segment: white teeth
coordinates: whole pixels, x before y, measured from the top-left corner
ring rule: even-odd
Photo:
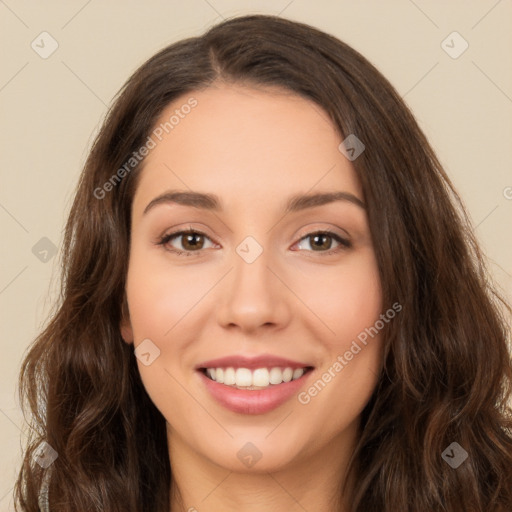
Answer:
[[[293,369],[288,367],[284,369],[282,373],[282,377],[284,382],[288,382],[292,380],[293,376]]]
[[[233,385],[236,383],[236,379],[235,372],[233,368],[226,368],[224,371],[224,378],[223,383],[227,385]]]
[[[301,368],[293,370],[293,374],[292,379],[294,380],[299,378],[303,375],[304,371],[305,370]]]
[[[264,368],[259,368],[261,369],[256,369],[252,374],[252,385],[260,387],[265,387],[269,386],[270,381],[269,378],[269,373],[268,369]]]
[[[232,367],[226,368],[207,368],[206,373],[211,379],[229,386],[245,388],[264,388],[272,385],[276,385],[300,378],[306,372],[304,368],[293,369],[289,367],[283,368],[278,367],[266,368],[259,368],[252,371],[246,368],[237,368],[236,370]]]
[[[270,370],[269,377],[270,383],[275,385],[283,382],[282,376],[283,378],[282,372],[280,368],[273,368]]]
[[[236,377],[236,385],[239,386],[251,386],[252,384],[252,374],[250,370],[245,368],[238,368],[235,375]]]

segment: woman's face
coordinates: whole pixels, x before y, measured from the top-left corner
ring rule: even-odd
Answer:
[[[149,395],[167,421],[170,446],[182,446],[204,459],[233,471],[270,470],[304,462],[319,453],[335,449],[354,438],[360,414],[373,392],[381,362],[381,334],[375,332],[381,313],[381,287],[361,187],[350,161],[338,149],[342,140],[325,113],[315,104],[291,93],[223,85],[184,96],[166,108],[156,126],[133,201],[131,244],[126,290],[130,316],[121,325],[124,340],[135,345],[140,376]],[[341,199],[328,201],[307,199],[315,195],[339,193]],[[192,234],[177,234],[190,229]]]

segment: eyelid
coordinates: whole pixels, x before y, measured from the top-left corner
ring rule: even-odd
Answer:
[[[316,253],[320,256],[327,256],[339,253],[341,251],[350,249],[353,245],[349,237],[345,237],[334,231],[329,229],[316,229],[318,230],[309,231],[303,236],[300,237],[298,241],[294,243],[292,247],[297,245],[301,243],[302,241],[314,236],[314,235],[321,234],[326,235],[330,238],[334,240],[339,244],[338,247],[332,248],[325,251],[316,251],[308,250],[304,251],[306,254],[311,255]]]
[[[171,239],[176,238],[189,234],[197,234],[209,239],[214,246],[216,244],[209,235],[198,229],[196,229],[191,226],[179,229],[164,234],[160,236],[156,242],[157,245],[165,246],[169,243]],[[180,255],[184,254],[188,256],[192,256],[201,254],[205,249],[200,249],[196,251],[181,250],[173,248],[171,249],[166,249],[170,252],[177,253]]]
[[[301,240],[306,237],[319,233],[323,233],[327,234],[334,235],[346,241],[350,241],[351,237],[349,233],[343,229],[330,225],[329,227],[324,227],[312,228],[309,226],[299,231],[299,234],[297,234],[298,240]]]
[[[328,228],[309,229],[299,236],[299,237],[292,247],[300,243],[304,240],[317,234],[323,234],[335,240],[340,245],[336,248],[323,251],[304,251],[307,253],[316,253],[321,256],[331,255],[338,252],[352,248],[352,243],[348,234],[344,236]],[[165,246],[169,243],[171,239],[179,237],[188,234],[197,234],[209,239],[215,246],[216,242],[211,237],[202,231],[189,225],[188,227],[175,230],[160,236],[156,242],[157,245]],[[182,250],[173,248],[167,250],[172,253],[188,256],[197,256],[202,254],[205,249],[203,248],[196,251]]]

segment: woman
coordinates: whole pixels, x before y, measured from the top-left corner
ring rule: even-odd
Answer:
[[[119,94],[89,154],[67,225],[64,247],[62,304],[27,355],[20,374],[20,391],[33,413],[34,431],[15,490],[19,511],[53,510],[154,511],[308,510],[313,511],[503,511],[512,510],[511,362],[507,348],[509,307],[487,282],[483,258],[458,196],[410,112],[385,78],[362,56],[342,42],[311,27],[272,16],[236,17],[217,25],[201,37],[183,40],[159,52],[135,72]]]

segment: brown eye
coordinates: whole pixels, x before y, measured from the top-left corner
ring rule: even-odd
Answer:
[[[203,249],[205,248],[205,241],[210,239],[203,233],[193,230],[187,230],[185,231],[180,231],[168,234],[164,236],[160,239],[159,244],[164,246],[172,252],[176,252],[180,255],[190,255],[195,252],[199,253]],[[170,243],[175,240],[179,240],[181,238],[180,247],[176,247]]]
[[[189,250],[200,249],[203,247],[204,243],[203,235],[196,233],[187,233],[182,235],[182,245],[185,250]]]
[[[311,233],[302,238],[299,243],[305,240],[310,240],[309,245],[314,253],[315,252],[330,254],[349,248],[353,245],[349,241],[341,237],[336,233],[328,231],[319,231],[317,232]],[[333,241],[334,240],[340,245],[333,249],[332,249]]]
[[[324,234],[316,234],[309,237],[311,241],[310,245],[314,250],[321,249],[325,249],[327,250],[331,248],[333,238],[328,235]]]

